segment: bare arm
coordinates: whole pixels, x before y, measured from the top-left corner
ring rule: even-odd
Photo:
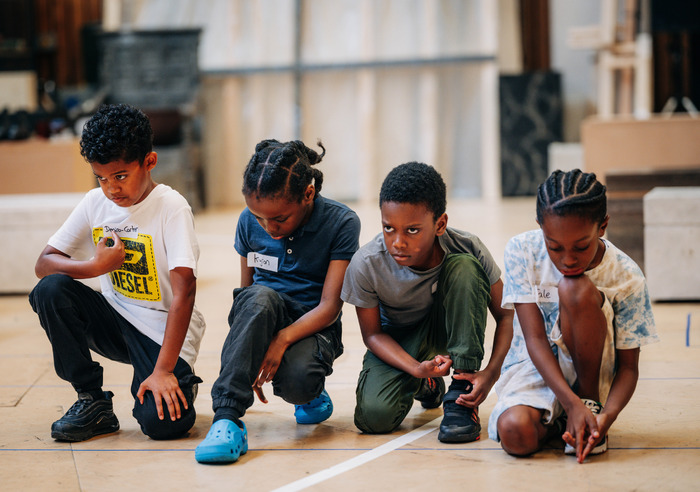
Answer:
[[[514,311],[511,309],[505,309],[501,307],[503,288],[503,283],[500,278],[491,288],[491,300],[489,304],[489,309],[496,323],[494,337],[494,341],[490,358],[484,372],[490,372],[497,379],[511,343],[513,334],[513,325]]]
[[[639,371],[638,367],[640,348],[625,350],[616,350],[616,356],[617,368],[606,403],[601,415],[606,415],[611,424],[617,417],[630,400],[635,390],[639,375]]]
[[[343,303],[340,296],[344,277],[349,261],[345,260],[332,260],[329,265],[324,282],[321,299],[318,305],[287,327],[277,333],[275,338],[279,338],[287,347],[295,342],[318,332],[330,325],[336,320],[342,308]]]
[[[112,231],[113,246],[107,246],[106,242],[108,238],[104,237],[98,242],[94,257],[88,260],[77,260],[49,245],[44,248],[35,265],[35,273],[38,278],[42,278],[48,275],[58,273],[64,274],[76,279],[94,278],[117,269],[124,262],[125,256],[124,244],[116,234]]]
[[[247,265],[247,258],[244,256],[240,256],[240,266],[241,274],[240,283],[240,287],[247,287],[253,285],[254,268]]]
[[[528,351],[531,359],[548,386],[549,386],[567,411],[576,402],[581,401],[569,386],[562,372],[558,362],[551,349],[545,328],[541,312],[535,303],[515,304],[516,311],[518,315]]]
[[[598,428],[600,434],[598,438],[590,437],[582,454],[579,459],[581,463],[590,452],[605,436],[613,423],[630,400],[635,390],[639,374],[638,366],[640,349],[619,350],[616,351],[617,368],[606,403],[601,413],[597,416]]]
[[[452,362],[448,356],[437,355],[433,360],[419,362],[409,354],[389,335],[382,331],[379,311],[379,307],[371,308],[356,307],[357,314],[364,343],[373,354],[389,365],[418,378],[435,377],[448,375]]]
[[[143,397],[146,391],[150,390],[154,396],[160,420],[164,418],[162,400],[165,400],[171,419],[175,420],[181,418],[181,410],[178,399],[188,408],[186,399],[173,372],[188,330],[194,305],[196,290],[196,280],[192,268],[177,267],[170,271],[173,299],[168,314],[163,342],[153,372],[140,386],[136,396],[143,404]]]
[[[545,382],[554,393],[567,414],[567,431],[564,433],[572,439],[577,450],[582,450],[588,434],[598,437],[598,425],[594,416],[570,387],[563,374],[556,358],[550,347],[544,325],[544,321],[537,305],[533,303],[515,304],[516,310],[525,339],[529,355]],[[581,453],[577,452],[577,456],[581,457]]]

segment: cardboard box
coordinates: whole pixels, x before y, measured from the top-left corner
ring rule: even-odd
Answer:
[[[76,192],[85,192],[97,186],[97,184],[89,164],[81,157],[78,139],[45,140],[37,138],[19,141],[0,141],[0,168],[3,178],[0,182],[0,194],[49,193]]]
[[[83,197],[85,193],[62,193],[60,194],[16,194],[0,196],[0,242],[3,246],[3,253],[0,257],[0,293],[28,293],[38,281],[34,271],[36,260],[45,247],[49,238],[62,224]]]
[[[581,129],[585,171],[594,172],[600,181],[605,183],[606,171],[613,170],[669,169],[700,168],[700,118],[693,118],[687,115],[679,115],[667,116],[655,115],[647,120],[638,120],[630,118],[621,118],[601,119],[597,117],[590,117],[584,120]]]

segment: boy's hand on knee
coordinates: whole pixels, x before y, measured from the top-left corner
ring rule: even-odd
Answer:
[[[180,400],[186,410],[189,407],[185,396],[180,387],[177,379],[173,373],[169,372],[160,372],[154,371],[147,379],[142,382],[136,395],[142,405],[146,391],[150,391],[153,395],[159,419],[164,421],[164,414],[163,401],[165,401],[171,420],[176,420],[181,418],[181,411]]]

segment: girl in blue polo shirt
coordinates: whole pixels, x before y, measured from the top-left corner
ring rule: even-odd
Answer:
[[[234,462],[248,450],[246,427],[241,419],[254,400],[254,391],[262,402],[267,402],[262,389],[265,382],[272,382],[274,394],[295,405],[295,417],[298,424],[315,424],[328,419],[333,411],[332,401],[324,388],[325,379],[332,371],[332,363],[342,352],[340,313],[342,305],[340,293],[346,268],[359,245],[360,220],[346,205],[320,196],[323,174],[312,166],[319,163],[325,154],[325,148],[319,143],[323,153],[319,154],[299,141],[282,142],[266,140],[259,143],[244,173],[243,193],[247,206],[238,220],[235,244],[241,263],[241,287],[233,291],[234,302],[228,318],[230,330],[222,349],[220,374],[212,389],[214,417],[212,426],[205,439],[194,451],[197,462]]]

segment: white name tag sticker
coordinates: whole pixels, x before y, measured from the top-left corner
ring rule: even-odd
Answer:
[[[253,252],[249,252],[247,256],[247,266],[257,268],[274,272],[278,272],[278,258]]]
[[[557,303],[559,302],[558,295],[558,290],[556,286],[549,286],[541,285],[537,287],[537,303],[544,303],[548,302]]]

